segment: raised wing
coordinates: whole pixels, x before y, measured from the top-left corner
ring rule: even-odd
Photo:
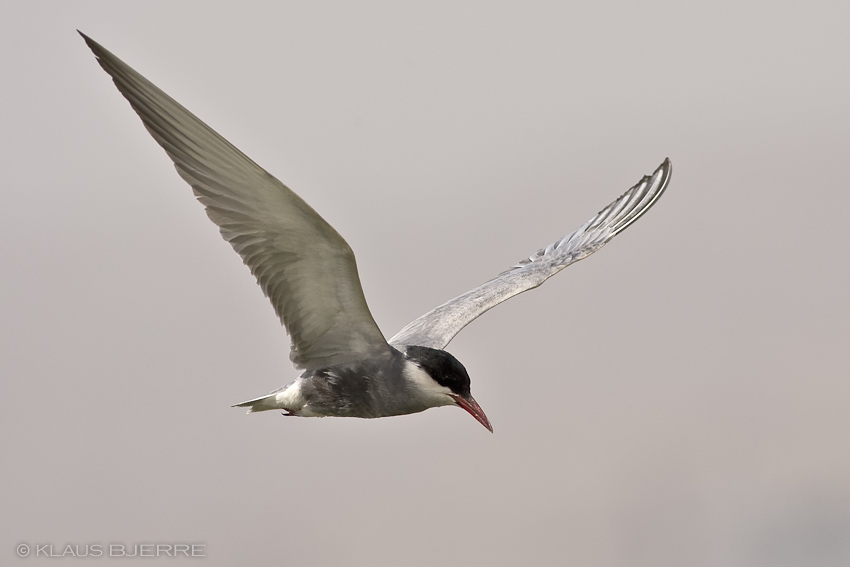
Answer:
[[[178,103],[97,43],[81,33],[105,70],[142,120],[146,128],[172,159],[180,176],[191,185],[197,198],[205,207],[208,215],[254,275],[290,335],[292,342],[291,360],[300,368],[313,369],[349,362],[388,347],[368,308],[362,290],[352,250],[342,237],[303,200]]]
[[[534,288],[569,265],[590,255],[639,218],[657,201],[669,183],[671,172],[671,162],[666,159],[651,176],[644,176],[641,181],[571,234],[551,244],[484,284],[461,295],[434,309],[410,323],[389,341],[391,345],[418,345],[442,349],[467,325],[485,312],[502,302],[520,293]]]

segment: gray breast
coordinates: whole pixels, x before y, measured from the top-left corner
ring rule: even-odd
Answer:
[[[353,363],[334,366],[305,373],[303,379],[302,392],[311,411],[326,416],[372,418],[420,412],[428,408],[418,398],[418,390],[404,378],[405,357],[394,347],[388,351]]]

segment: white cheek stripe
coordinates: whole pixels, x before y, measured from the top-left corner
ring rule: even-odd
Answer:
[[[406,360],[403,372],[406,379],[416,385],[423,395],[430,399],[432,406],[445,405],[455,404],[453,398],[449,395],[452,393],[450,389],[437,383],[429,374],[413,362]]]

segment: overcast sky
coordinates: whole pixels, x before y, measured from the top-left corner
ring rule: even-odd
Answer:
[[[127,563],[107,556],[88,561],[35,557],[35,546],[198,544],[210,565],[387,566],[845,566],[850,564],[850,319],[847,212],[850,207],[850,4],[843,2],[417,2],[169,2],[3,2],[0,6],[2,204],[0,208],[0,440],[3,459],[0,501],[0,564],[17,565],[16,545],[31,546],[27,565]],[[297,376],[288,359],[288,339],[259,288],[74,30],[80,28],[182,103],[304,198],[349,241],[356,254],[368,303],[386,336],[436,305],[488,279],[584,222],[669,156],[674,166],[671,187],[651,211],[597,254],[495,309],[465,329],[448,347],[471,374],[473,393],[495,426],[493,436],[457,407],[380,420],[282,418],[276,411],[252,416],[229,406],[279,387]]]

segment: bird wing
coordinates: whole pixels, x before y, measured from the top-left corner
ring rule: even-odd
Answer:
[[[671,172],[671,162],[666,159],[651,176],[644,176],[641,181],[571,234],[554,242],[491,280],[443,304],[418,318],[405,327],[388,342],[392,345],[418,345],[442,349],[467,325],[485,312],[513,296],[536,287],[569,265],[586,257],[598,250],[616,235],[642,216],[659,198],[669,183]]]
[[[302,199],[169,96],[97,43],[81,33],[102,66],[142,120],[146,128],[172,159],[179,174],[191,187],[212,221],[250,269],[291,337],[291,359],[299,368],[314,369],[350,362],[389,347],[369,311],[358,275],[354,254],[344,239]]]

